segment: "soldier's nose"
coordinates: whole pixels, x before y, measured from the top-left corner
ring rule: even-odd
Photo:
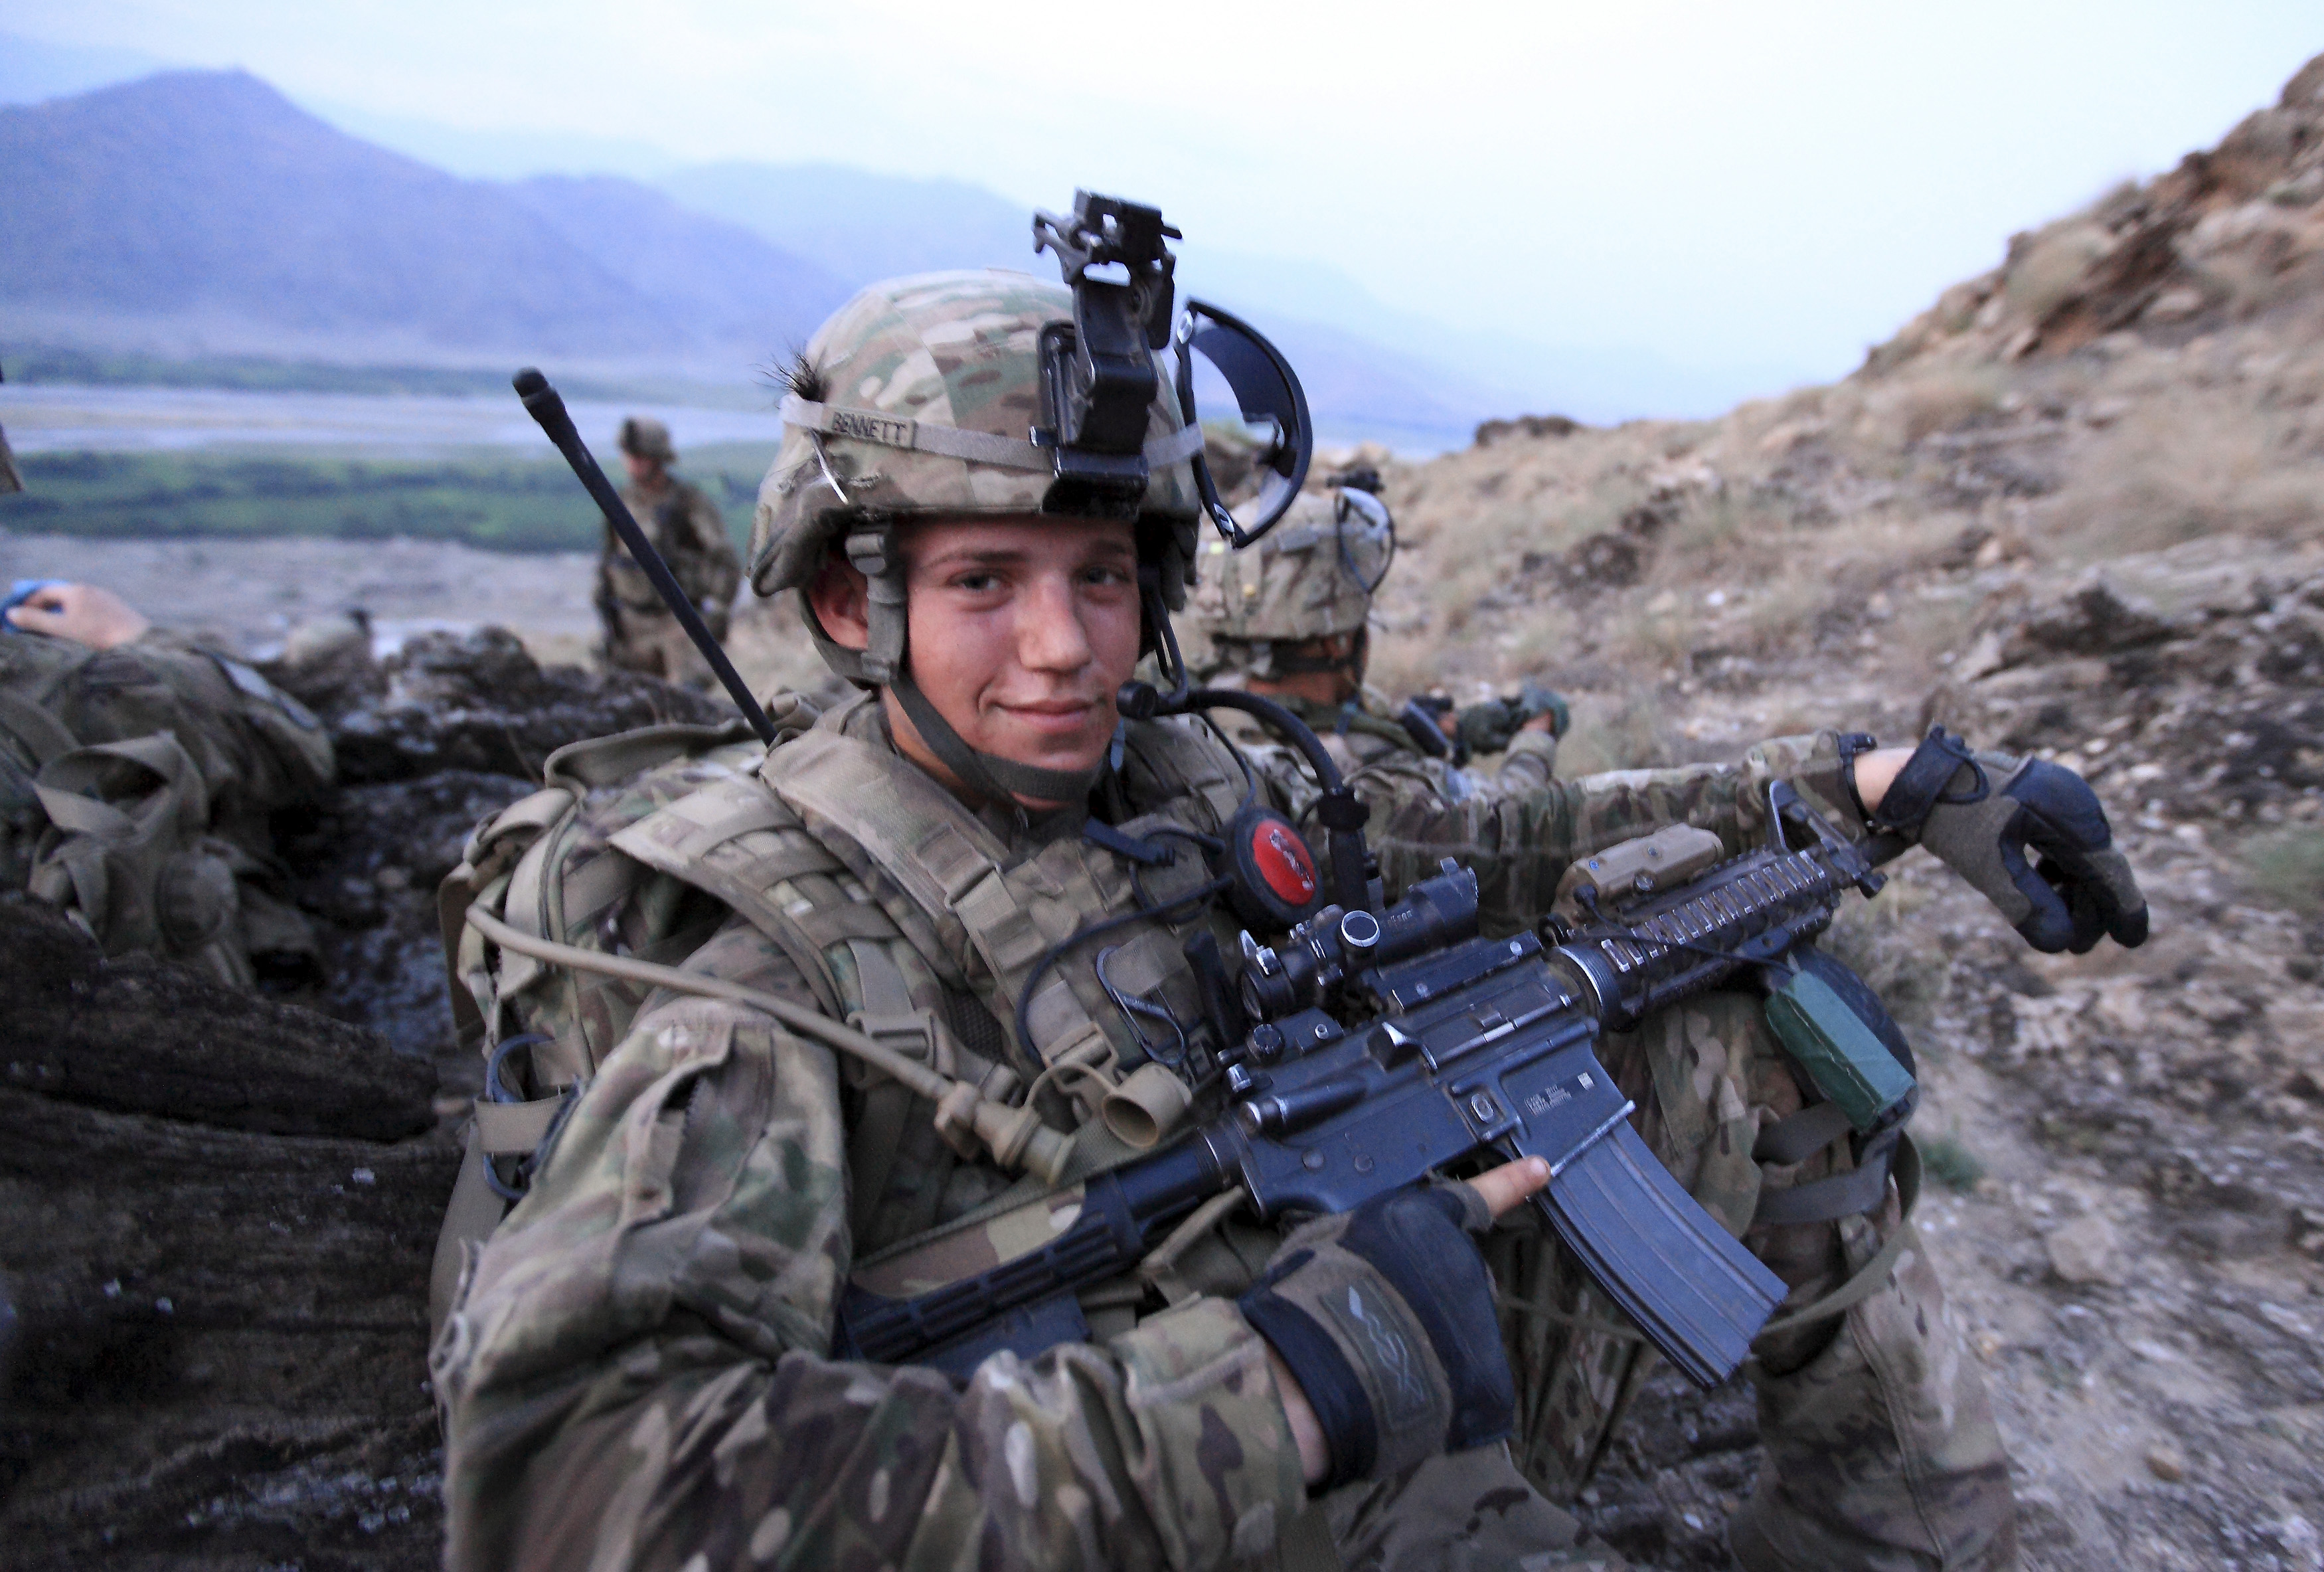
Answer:
[[[1062,671],[1078,670],[1092,660],[1092,646],[1081,621],[1072,586],[1062,577],[1043,576],[1026,598],[1019,620],[1019,659],[1029,669]]]

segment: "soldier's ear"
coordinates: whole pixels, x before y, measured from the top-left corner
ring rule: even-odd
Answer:
[[[863,575],[842,557],[830,555],[807,592],[808,606],[826,636],[841,647],[859,651],[868,649],[871,641],[868,622],[868,584]]]

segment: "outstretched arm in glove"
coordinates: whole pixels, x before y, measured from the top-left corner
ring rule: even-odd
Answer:
[[[1925,847],[1985,894],[2037,950],[2087,953],[2106,935],[2129,948],[2144,943],[2150,927],[2146,902],[2126,858],[2113,846],[2110,827],[2096,794],[2080,775],[2051,762],[1973,752],[1938,727],[1914,749],[1890,748],[1861,753],[1852,762],[1854,788],[1872,832]]]

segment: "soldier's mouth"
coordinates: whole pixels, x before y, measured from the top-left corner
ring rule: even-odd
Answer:
[[[996,708],[1021,726],[1047,735],[1073,735],[1088,727],[1098,707],[1095,699],[1059,699],[997,705]]]

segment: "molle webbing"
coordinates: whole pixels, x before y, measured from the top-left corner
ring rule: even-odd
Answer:
[[[796,812],[752,780],[738,778],[715,782],[616,834],[612,843],[619,851],[716,896],[783,948],[814,992],[819,1007],[837,1019],[843,1013],[843,997],[824,951],[852,938],[891,936],[895,926],[878,914],[851,911],[858,902],[828,882],[844,867],[811,837],[800,833]],[[794,888],[788,897],[777,893],[785,884]]]
[[[768,784],[810,818],[828,824],[858,846],[872,864],[858,874],[876,888],[875,868],[927,917],[968,984],[986,983],[1001,995],[996,1017],[1012,1019],[1019,994],[1042,953],[1083,925],[1085,912],[1111,907],[1095,890],[1076,890],[1055,876],[1040,882],[1047,889],[1020,890],[1003,870],[1010,850],[932,779],[868,744],[829,730],[819,730],[788,747],[761,772]],[[1106,1040],[1104,1033],[1062,980],[1045,991],[1033,1024],[1037,1043],[1018,1045],[1043,1063]]]
[[[899,893],[969,987],[994,994],[994,1016],[1009,1022],[1043,955],[1093,920],[1136,909],[1138,893],[1120,858],[1072,836],[1059,836],[1028,855],[1007,846],[945,790],[887,751],[826,725],[770,756],[761,776],[810,819],[838,832],[831,840],[857,874],[899,921],[908,915],[883,891]],[[1117,827],[1133,837],[1157,824],[1213,832],[1231,816],[1241,782],[1197,737],[1165,728],[1138,726],[1125,752],[1132,787],[1194,817],[1192,824],[1157,815]],[[1028,1016],[1034,1042],[1021,1045],[1039,1065],[1112,1048],[1118,1059],[1135,1050],[1136,1040],[1095,976],[1091,957],[1076,951],[1040,978]],[[1123,985],[1137,993],[1186,994],[1178,1003],[1191,1021],[1196,1002],[1176,944],[1157,923],[1127,929],[1109,945]],[[1204,876],[1201,862],[1188,847],[1175,867],[1145,874],[1147,895],[1158,904],[1188,892]]]
[[[555,1040],[540,1045],[520,1069],[538,1092],[586,1077],[618,1041],[645,990],[622,979],[578,976],[516,954],[497,954],[464,920],[471,905],[479,905],[528,936],[592,948],[618,942],[641,959],[675,961],[706,935],[660,930],[650,901],[640,904],[653,872],[609,849],[608,835],[714,778],[748,766],[757,750],[745,726],[737,721],[722,726],[664,726],[577,743],[552,753],[543,767],[547,786],[493,815],[469,837],[461,864],[439,886],[438,896],[456,1025],[464,1041],[491,1046],[521,1031],[543,1031]],[[626,918],[623,932],[599,931],[616,918]]]
[[[1070,832],[1032,848],[1013,847],[880,737],[849,735],[877,718],[861,704],[842,708],[768,754],[757,780],[720,780],[623,830],[612,844],[630,857],[714,895],[785,949],[808,978],[824,1012],[882,1037],[916,1057],[936,1050],[936,1022],[949,1022],[955,1075],[982,1082],[996,1068],[985,1050],[1006,1055],[1016,999],[1044,954],[1090,922],[1139,907],[1127,860]],[[1199,1020],[1199,1000],[1176,937],[1158,923],[1139,923],[1071,950],[1043,976],[1030,1016],[1032,1050],[1015,1061],[1028,1074],[1066,1055],[1100,1066],[1135,1050],[1136,1040],[1094,974],[1094,953],[1108,955],[1108,979],[1127,994],[1163,1002],[1185,1022]],[[861,1250],[923,1235],[962,1194],[946,1187],[954,1159],[933,1132],[933,1109],[895,1087],[884,1094],[870,1079],[850,1080],[861,1100],[853,1117],[851,1230]],[[1133,726],[1125,750],[1124,785],[1134,800],[1167,801],[1185,818],[1132,820],[1119,828],[1133,840],[1160,825],[1212,834],[1231,816],[1245,784],[1230,757],[1177,729]],[[1149,902],[1167,902],[1205,881],[1205,865],[1183,837],[1161,837],[1177,865],[1139,870]]]

